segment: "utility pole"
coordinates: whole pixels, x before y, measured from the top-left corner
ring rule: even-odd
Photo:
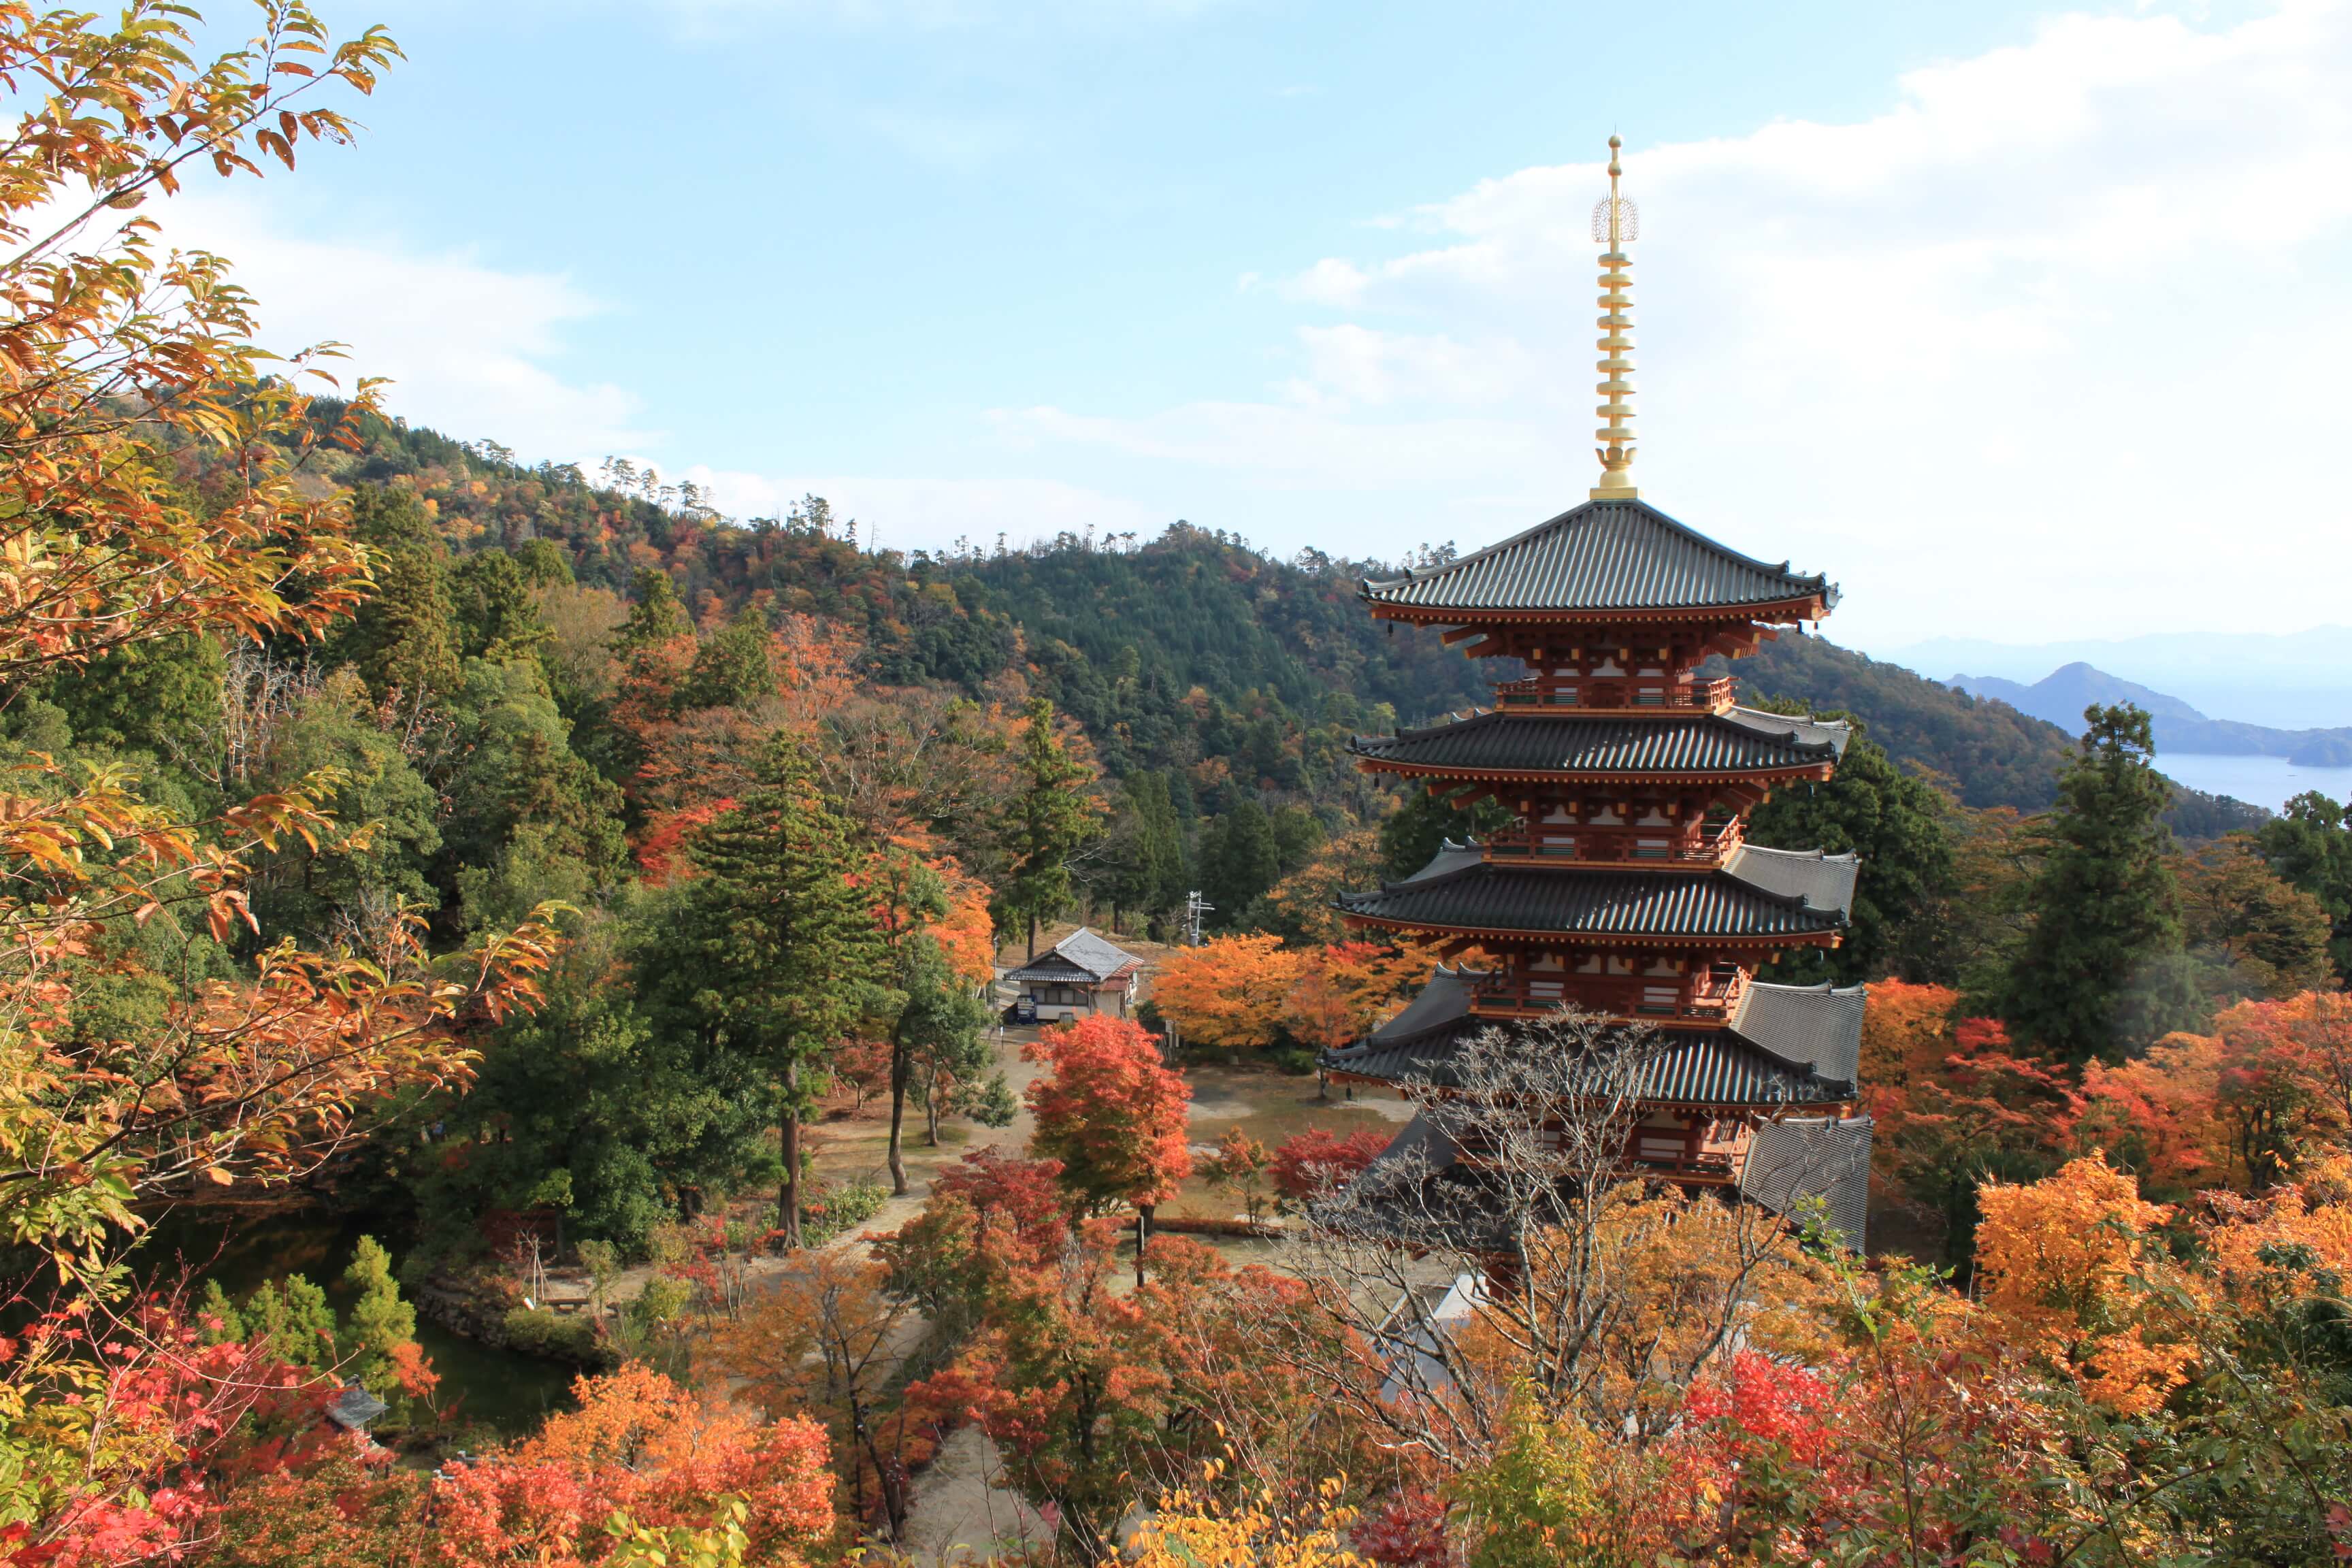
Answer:
[[[1203,914],[1215,911],[1216,906],[1205,900],[1199,890],[1190,890],[1187,896],[1184,912],[1184,926],[1188,946],[1198,947],[1202,942],[1202,922]]]

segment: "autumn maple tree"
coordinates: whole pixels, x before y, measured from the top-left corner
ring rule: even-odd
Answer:
[[[1277,936],[1260,934],[1213,938],[1199,946],[1174,951],[1166,956],[1153,980],[1152,999],[1162,1014],[1178,1024],[1184,1043],[1223,1049],[1257,1049],[1272,1045],[1279,1036],[1290,994],[1306,970],[1303,955],[1285,949]]]
[[[1101,1213],[1118,1204],[1134,1205],[1139,1215],[1139,1237],[1149,1238],[1151,1210],[1172,1195],[1193,1167],[1188,1143],[1190,1089],[1181,1076],[1163,1066],[1155,1039],[1132,1020],[1095,1016],[1045,1032],[1024,1052],[1050,1069],[1025,1091],[1036,1124],[1031,1146],[1037,1154],[1061,1162],[1060,1180],[1088,1211]],[[1137,1265],[1139,1277],[1144,1264],[1139,1249]]]

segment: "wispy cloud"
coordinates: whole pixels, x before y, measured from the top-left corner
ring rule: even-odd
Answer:
[[[1913,637],[1935,625],[2130,634],[2194,614],[2285,626],[2339,617],[2352,513],[2340,478],[2340,367],[2352,353],[2351,10],[2343,0],[2290,0],[2234,26],[2200,26],[2166,16],[2057,17],[2025,43],[1906,76],[1895,108],[1863,122],[1777,122],[1743,136],[1628,149],[1627,183],[1644,210],[1636,282],[1644,495],[1744,546],[1835,569],[1847,584],[1846,636]],[[1589,211],[1606,180],[1597,162],[1508,173],[1410,216],[1432,242],[1383,257],[1328,257],[1284,281],[1282,294],[1320,316],[1296,328],[1297,372],[1259,404],[1206,403],[1134,419],[1030,409],[1003,418],[1025,438],[1108,447],[1217,468],[1241,482],[1358,494],[1372,474],[1397,491],[1382,547],[1412,542],[1432,494],[1580,496],[1594,333]]]
[[[348,344],[349,358],[336,374],[390,377],[389,407],[468,437],[492,437],[530,459],[573,460],[593,454],[632,449],[654,438],[640,426],[639,400],[615,384],[560,368],[572,341],[604,307],[560,274],[501,270],[463,252],[425,254],[388,237],[369,242],[293,232],[272,210],[238,196],[192,191],[159,209],[173,242],[218,252],[235,263],[237,279],[260,301],[267,341],[282,352],[329,340]]]

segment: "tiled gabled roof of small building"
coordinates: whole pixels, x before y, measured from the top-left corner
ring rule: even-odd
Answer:
[[[1593,612],[1610,610],[1732,609],[1820,597],[1833,606],[1837,591],[1822,575],[1793,574],[1787,563],[1772,565],[1728,550],[1639,500],[1589,501],[1508,540],[1449,563],[1384,582],[1364,581],[1360,595],[1370,603],[1434,612]]]
[[[1713,774],[1816,768],[1840,758],[1853,732],[1845,722],[1820,722],[1736,708],[1727,713],[1639,720],[1564,717],[1499,710],[1391,736],[1354,738],[1350,752],[1371,762],[1405,767],[1518,773],[1552,773],[1608,775]]]
[[[1838,931],[1845,925],[1853,894],[1853,858],[1789,857],[1759,862],[1742,856],[1723,869],[1705,872],[1643,871],[1538,867],[1477,861],[1338,899],[1342,912],[1409,927],[1555,935],[1762,938],[1804,936]],[[1742,873],[1759,863],[1771,872],[1770,885],[1761,885]]]
[[[1080,979],[1107,980],[1139,964],[1141,961],[1083,926],[1034,960],[1007,973],[1007,979]]]

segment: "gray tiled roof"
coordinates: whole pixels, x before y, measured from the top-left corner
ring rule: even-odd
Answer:
[[[1657,1049],[1633,1091],[1637,1099],[1667,1103],[1772,1107],[1843,1102],[1853,1097],[1851,1081],[1832,1081],[1764,1050],[1734,1029],[1657,1031]],[[1321,1053],[1318,1063],[1325,1069],[1391,1083],[1424,1082],[1442,1089],[1451,1082],[1452,1062],[1464,1042],[1496,1022],[1468,1016],[1466,987],[1456,987],[1460,1005],[1448,994],[1409,1036],[1391,1036],[1384,1029],[1354,1045]],[[1442,1008],[1454,1010],[1450,1019],[1437,1016]]]
[[[1818,1198],[1826,1205],[1826,1221],[1845,1247],[1859,1250],[1864,1246],[1873,1120],[1867,1116],[1842,1120],[1784,1119],[1758,1129],[1741,1173],[1741,1194],[1780,1213],[1788,1214]]]
[[[1444,564],[1386,582],[1365,581],[1360,595],[1367,602],[1434,612],[1728,609],[1822,596],[1833,605],[1837,592],[1822,576],[1801,574],[1731,552],[1640,500],[1595,500],[1578,507],[1513,538]]]
[[[1844,927],[1852,905],[1856,858],[1743,848],[1721,870],[1627,870],[1491,863],[1471,859],[1466,850],[1450,846],[1419,875],[1377,890],[1342,896],[1336,901],[1341,911],[1407,926],[1564,935],[1685,937],[1795,937],[1833,931]]]
[[[1817,767],[1840,758],[1853,732],[1843,722],[1819,722],[1735,708],[1727,713],[1636,720],[1570,717],[1500,710],[1391,736],[1356,736],[1349,748],[1356,755],[1376,763],[1452,771],[1630,775],[1738,773]]]
[[[1006,979],[1080,979],[1107,980],[1141,962],[1137,958],[1083,926],[1034,960],[1007,973]]]
[[[1866,987],[1834,988],[1826,983],[1812,987],[1749,984],[1730,1023],[1735,1030],[1783,1061],[1807,1066],[1820,1078],[1851,1083],[1857,1079],[1860,1043],[1866,997]]]
[[[1344,1193],[1311,1209],[1317,1223],[1421,1246],[1444,1245],[1500,1247],[1510,1241],[1510,1226],[1494,1183],[1477,1166],[1463,1160],[1460,1150],[1426,1110],[1407,1124]],[[1858,1250],[1864,1245],[1873,1122],[1867,1116],[1844,1119],[1795,1116],[1758,1126],[1741,1173],[1741,1196],[1786,1215],[1821,1202],[1828,1226],[1844,1246]]]

